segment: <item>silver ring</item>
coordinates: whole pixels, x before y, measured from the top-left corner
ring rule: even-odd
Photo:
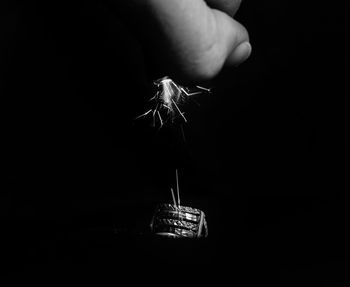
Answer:
[[[194,238],[207,237],[208,233],[207,223],[206,221],[204,212],[198,209],[186,206],[180,206],[172,204],[164,203],[158,205],[151,221],[151,231],[155,234],[167,237],[176,238]]]

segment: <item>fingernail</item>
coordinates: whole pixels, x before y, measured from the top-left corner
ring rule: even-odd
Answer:
[[[242,43],[234,50],[233,54],[233,58],[235,62],[235,66],[238,66],[246,60],[248,59],[252,51],[252,47],[250,43],[247,41]]]

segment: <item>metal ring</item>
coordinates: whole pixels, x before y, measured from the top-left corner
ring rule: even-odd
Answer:
[[[208,233],[207,223],[206,221],[204,212],[198,209],[186,206],[179,206],[167,203],[163,203],[158,205],[153,216],[151,223],[151,229],[153,233],[158,235],[175,238],[182,238],[180,237],[192,238],[207,237]]]

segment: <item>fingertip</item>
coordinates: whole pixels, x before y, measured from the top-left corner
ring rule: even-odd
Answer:
[[[248,59],[252,52],[252,47],[249,41],[244,41],[244,42],[238,45],[231,54],[228,58],[226,62],[227,64],[237,66],[244,62],[244,61]]]

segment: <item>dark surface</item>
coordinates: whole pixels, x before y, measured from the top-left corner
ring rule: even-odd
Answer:
[[[338,90],[343,79],[335,75],[349,57],[331,43],[329,35],[333,35],[333,13],[341,7],[297,6],[290,1],[274,1],[267,3],[244,2],[238,16],[250,32],[254,52],[246,63],[236,69],[226,69],[207,86],[213,87],[213,95],[199,98],[200,107],[189,105],[187,113],[189,122],[185,127],[186,145],[182,140],[178,126],[156,132],[142,122],[134,122],[133,118],[144,112],[147,100],[152,95],[151,72],[146,68],[138,43],[108,4],[96,1],[62,1],[49,4],[44,1],[6,1],[0,3],[1,23],[1,85],[3,125],[2,131],[5,177],[0,203],[3,232],[2,258],[12,272],[24,272],[33,279],[62,277],[74,275],[79,279],[106,278],[136,274],[130,281],[164,282],[153,279],[162,271],[167,280],[175,280],[178,273],[199,283],[208,277],[217,281],[230,278],[233,285],[244,286],[263,284],[278,286],[312,285],[329,286],[342,286],[348,265],[347,234],[349,214],[346,182],[344,137],[345,107],[342,95]],[[173,241],[157,239],[148,234],[148,226],[156,203],[171,200],[170,187],[174,185],[174,169],[179,167],[182,203],[205,210],[209,228],[209,239],[197,241]],[[198,282],[185,268],[198,272],[203,268]]]

